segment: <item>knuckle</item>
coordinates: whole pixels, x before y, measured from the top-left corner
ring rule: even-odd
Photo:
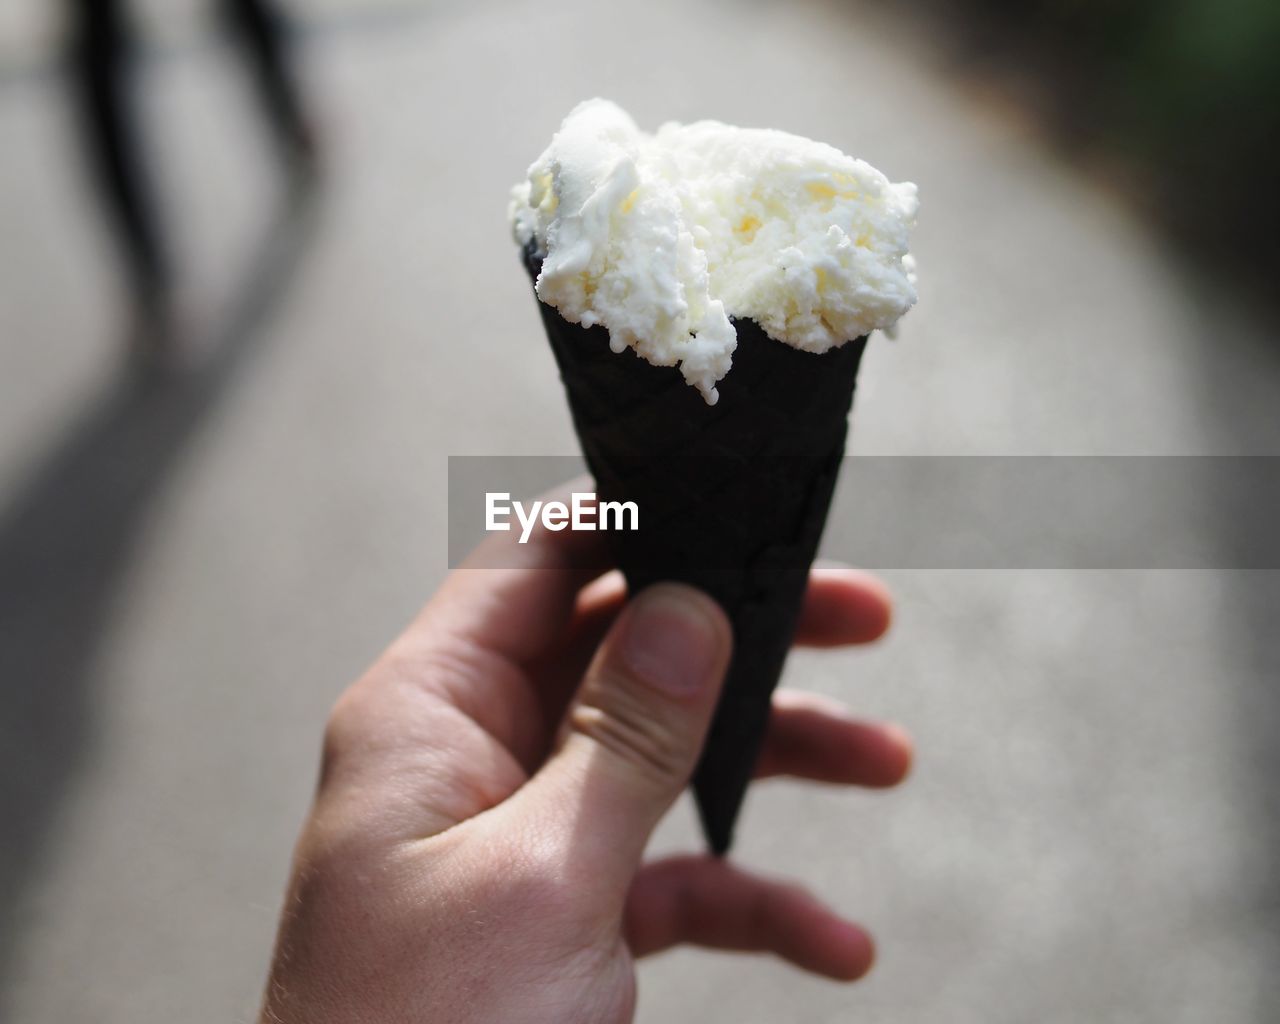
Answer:
[[[367,712],[361,686],[357,683],[346,690],[333,705],[326,719],[322,744],[322,779],[327,778],[336,764],[352,750],[359,746],[364,732],[364,724],[367,719]]]
[[[388,696],[396,679],[394,662],[388,667],[388,660],[385,656],[360,678],[342,692],[332,706],[326,719],[322,743],[322,782],[341,761],[358,759],[355,755],[367,754],[383,746],[394,733],[395,724],[388,712]]]
[[[606,680],[588,687],[570,714],[570,723],[573,729],[589,737],[637,770],[664,785],[683,780],[692,770],[689,744],[676,724],[662,716],[655,714],[653,708],[636,694],[633,686],[612,684]]]

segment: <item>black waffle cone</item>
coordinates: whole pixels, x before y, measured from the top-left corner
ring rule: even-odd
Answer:
[[[601,500],[636,502],[641,529],[607,534],[632,593],[658,581],[675,580],[700,588],[718,601],[733,624],[735,648],[724,689],[692,785],[708,844],[716,854],[725,852],[767,728],[772,696],[792,642],[808,576],[824,526],[844,448],[848,416],[865,337],[818,356],[770,340],[754,321],[736,321],[738,344],[729,374],[719,383],[719,402],[710,407],[675,367],[654,367],[630,350],[612,353],[606,329],[569,324],[553,307],[538,304],[566,391],[576,431]],[[541,262],[526,252],[526,267],[535,280]]]

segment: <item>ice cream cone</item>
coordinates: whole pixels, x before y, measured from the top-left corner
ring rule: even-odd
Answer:
[[[818,356],[775,342],[751,321],[738,321],[732,371],[719,383],[719,402],[710,406],[674,367],[653,366],[630,349],[613,353],[605,327],[583,327],[565,320],[552,306],[538,304],[566,391],[576,431],[602,500],[635,502],[640,510],[640,530],[608,534],[631,592],[661,580],[677,580],[703,589],[721,604],[733,624],[735,648],[725,687],[692,785],[710,849],[720,855],[729,849],[735,822],[767,728],[771,699],[792,642],[810,568],[819,543],[841,461],[857,371],[866,338],[858,338]],[[536,280],[541,263],[530,244],[524,254],[528,272]]]

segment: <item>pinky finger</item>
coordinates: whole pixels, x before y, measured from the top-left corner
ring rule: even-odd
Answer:
[[[684,943],[715,949],[772,953],[808,971],[834,979],[852,981],[867,973],[874,958],[874,944],[865,930],[845,920],[798,886],[745,873],[722,860],[704,857],[677,857],[647,865],[637,876],[627,900],[625,934],[634,955],[641,957]]]

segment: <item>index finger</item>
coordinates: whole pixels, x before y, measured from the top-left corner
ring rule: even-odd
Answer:
[[[557,643],[571,618],[578,590],[610,568],[611,559],[606,541],[599,532],[549,529],[540,521],[523,542],[515,530],[490,534],[447,579],[410,629],[410,633],[442,631],[521,664],[541,656]],[[543,501],[568,501],[572,493],[594,488],[589,477],[579,477],[539,497]]]

